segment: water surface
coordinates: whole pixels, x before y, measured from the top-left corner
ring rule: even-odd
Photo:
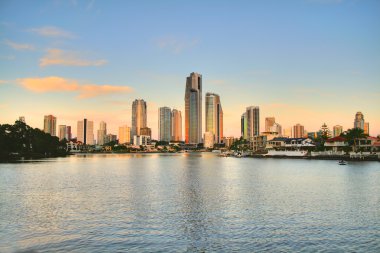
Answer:
[[[356,252],[380,252],[380,162],[351,162],[346,166],[339,166],[336,161],[300,160],[283,159],[221,158],[209,153],[188,154],[82,155],[34,162],[11,164],[0,164],[0,252],[14,252],[22,250],[34,250],[38,252],[126,252],[224,252],[241,251],[252,252],[269,251],[293,252],[297,251]]]

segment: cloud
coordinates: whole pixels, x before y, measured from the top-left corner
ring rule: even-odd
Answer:
[[[45,37],[62,38],[73,38],[76,36],[70,32],[69,32],[53,26],[44,26],[46,27],[34,28],[30,29],[29,31]]]
[[[0,80],[0,85],[8,83],[8,81],[4,80]]]
[[[35,49],[33,45],[28,44],[24,44],[18,43],[8,40],[4,40],[4,43],[10,47],[16,50],[33,50]]]
[[[157,46],[162,49],[166,49],[176,54],[180,53],[187,49],[193,48],[195,46],[199,43],[199,39],[182,39],[176,38],[172,36],[166,36],[168,37],[163,37],[158,39],[157,42]]]
[[[225,85],[226,83],[226,81],[221,79],[217,79],[213,80],[208,80],[207,82],[214,85]]]
[[[78,98],[82,99],[95,97],[109,94],[128,93],[132,92],[132,88],[127,86],[100,85],[94,84],[82,84],[75,80],[68,79],[61,77],[53,76],[48,77],[42,77],[17,79],[17,82],[21,84],[25,88],[28,90],[39,93],[54,92],[73,92],[78,93]]]
[[[308,0],[306,1],[310,3],[325,4],[338,4],[343,3],[344,0]]]
[[[99,66],[103,65],[107,63],[107,61],[103,59],[97,60],[90,60],[81,58],[81,57],[78,52],[67,51],[59,49],[49,49],[48,48],[47,53],[44,57],[40,59],[40,66],[43,67],[51,65],[75,66],[83,67],[86,66]]]

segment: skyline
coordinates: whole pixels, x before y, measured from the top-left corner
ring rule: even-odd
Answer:
[[[240,119],[247,106],[260,106],[260,130],[264,129],[265,117],[274,117],[284,129],[300,123],[308,131],[317,131],[324,122],[331,128],[335,125],[342,125],[344,130],[352,127],[355,113],[361,111],[370,126],[370,134],[374,136],[380,134],[379,102],[377,98],[380,94],[380,79],[378,71],[380,67],[380,18],[378,14],[380,3],[376,1],[308,1],[274,2],[256,2],[241,1],[237,4],[221,1],[216,5],[211,1],[203,3],[201,7],[194,11],[195,18],[188,21],[181,17],[193,5],[169,1],[160,3],[148,2],[117,2],[113,5],[94,1],[43,1],[36,3],[13,1],[3,1],[0,5],[0,109],[1,113],[0,124],[12,123],[20,116],[25,116],[27,124],[43,129],[43,116],[51,114],[57,117],[57,125],[69,125],[76,134],[77,121],[86,118],[94,122],[96,131],[99,121],[107,122],[107,132],[117,134],[119,126],[126,125],[131,126],[132,102],[136,97],[147,101],[147,126],[152,129],[152,137],[157,138],[158,107],[168,106],[185,113],[184,97],[186,77],[191,72],[202,73],[203,97],[207,92],[218,93],[223,101],[224,136],[240,136]],[[203,109],[201,120],[205,117]]]

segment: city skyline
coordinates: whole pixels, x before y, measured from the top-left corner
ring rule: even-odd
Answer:
[[[21,114],[29,125],[43,129],[41,120],[43,116],[51,114],[57,117],[57,126],[62,125],[72,126],[72,132],[76,133],[77,121],[84,118],[90,118],[97,126],[102,120],[108,124],[107,132],[117,134],[119,125],[132,126],[130,105],[135,98],[143,98],[147,103],[147,126],[152,129],[152,138],[157,138],[158,108],[164,106],[176,108],[185,115],[185,106],[183,100],[185,77],[191,72],[202,73],[203,97],[208,91],[218,93],[223,100],[224,136],[240,136],[240,118],[246,107],[252,105],[260,106],[260,129],[264,129],[265,117],[274,116],[284,129],[292,127],[299,122],[308,131],[317,131],[324,122],[331,128],[336,125],[342,125],[343,129],[352,128],[353,115],[359,111],[363,112],[371,135],[380,135],[379,102],[377,98],[380,94],[378,69],[380,69],[380,18],[377,12],[380,6],[379,1],[328,1],[306,0],[278,3],[273,7],[270,3],[241,1],[237,4],[222,1],[217,5],[205,2],[196,14],[198,19],[189,22],[179,18],[190,5],[185,3],[163,2],[120,3],[120,8],[100,2],[84,1],[43,1],[36,3],[13,1],[3,1],[0,6],[0,42],[0,124],[13,123]],[[61,18],[70,15],[70,21]],[[157,12],[158,7],[164,11]]]

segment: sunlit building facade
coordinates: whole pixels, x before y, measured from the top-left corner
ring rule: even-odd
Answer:
[[[207,148],[213,148],[215,141],[214,143],[215,137],[215,135],[211,132],[207,132],[207,130],[204,134],[204,147]]]
[[[172,123],[171,132],[171,141],[182,141],[182,118],[181,111],[177,110],[178,109],[173,109],[171,113],[171,125]]]
[[[266,117],[265,120],[265,132],[272,132],[271,129],[275,123],[275,118],[273,117]]]
[[[354,123],[354,128],[359,128],[364,130],[364,116],[361,112],[357,112],[355,116]]]
[[[59,125],[58,130],[59,128],[58,137],[61,142],[64,138],[65,140],[67,136],[67,130],[66,125]]]
[[[106,122],[102,121],[99,124],[99,128],[97,132],[97,141],[98,145],[104,145],[106,142],[107,129],[107,125]]]
[[[140,133],[141,128],[147,127],[147,107],[146,102],[142,99],[137,99],[133,101],[132,108],[132,122],[131,137],[132,139],[134,135],[141,135],[141,131]]]
[[[129,144],[131,141],[131,128],[126,125],[119,127],[119,144]]]
[[[167,107],[160,107],[158,111],[158,136],[160,141],[163,141],[170,142],[171,138],[171,129],[172,125],[171,118],[171,108]]]
[[[247,115],[247,132],[248,138],[259,135],[260,133],[260,122],[259,107],[257,106],[249,106],[251,107],[247,107],[246,111]]]
[[[220,143],[222,142],[223,134],[223,112],[219,95],[212,93],[207,92],[205,98],[205,119],[206,127],[205,131],[207,132],[211,132],[214,136],[214,142],[216,143]]]
[[[56,123],[57,121],[55,116],[51,115],[45,115],[44,118],[44,129],[43,129],[45,133],[49,133],[52,136],[56,136]]]
[[[304,126],[300,124],[297,124],[293,126],[293,138],[304,138],[305,134],[304,130]]]
[[[151,138],[152,134],[151,128],[147,127],[144,127],[140,129],[140,135],[150,136],[148,137]],[[131,137],[132,139],[132,136]]]
[[[370,123],[366,122],[364,124],[364,134],[369,135],[369,124]]]
[[[192,72],[186,81],[185,100],[185,142],[195,144],[202,142],[202,75]]]
[[[94,145],[94,138],[93,125],[93,121],[90,121],[86,119],[77,122],[77,140],[87,145]]]
[[[241,115],[241,136],[245,139],[249,138],[248,137],[248,125],[247,116],[247,112],[246,112]]]
[[[341,135],[343,131],[343,127],[340,125],[337,125],[333,126],[333,137],[336,137]]]

